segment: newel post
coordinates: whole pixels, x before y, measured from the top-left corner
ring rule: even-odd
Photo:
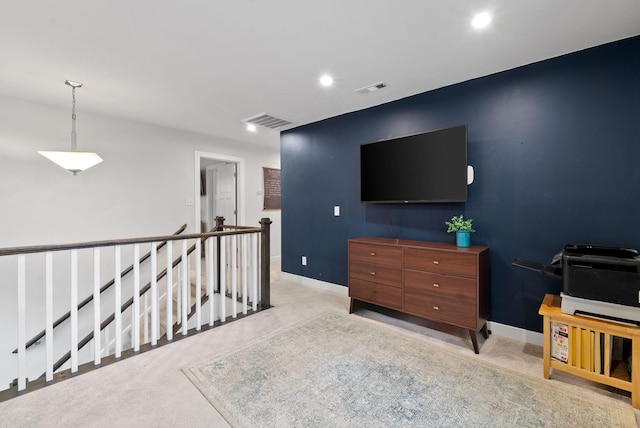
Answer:
[[[261,277],[260,281],[261,291],[261,297],[260,301],[261,309],[265,309],[270,307],[270,230],[270,226],[273,222],[268,218],[263,218],[260,220],[261,230],[261,240],[260,263],[260,267]]]
[[[215,219],[215,231],[222,231],[225,218],[221,216],[216,216]]]

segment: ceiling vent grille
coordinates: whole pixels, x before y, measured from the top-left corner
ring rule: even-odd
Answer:
[[[292,122],[286,120],[272,115],[267,113],[262,113],[255,116],[243,120],[244,122],[260,126],[269,128],[274,129],[292,124]]]
[[[388,85],[384,82],[377,82],[379,83],[372,84],[359,89],[356,89],[355,92],[362,94],[366,94],[372,92],[385,88]]]

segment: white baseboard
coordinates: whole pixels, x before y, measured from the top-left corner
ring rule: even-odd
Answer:
[[[489,321],[487,325],[489,330],[495,335],[539,346],[543,346],[543,334],[536,332],[491,321]]]
[[[543,334],[536,332],[491,321],[487,324],[488,329],[495,335],[535,345],[539,346],[543,346]],[[281,278],[298,283],[302,285],[309,286],[327,291],[335,292],[347,296],[348,294],[348,287],[305,277],[285,272],[281,272]]]
[[[337,293],[348,297],[348,287],[336,284],[313,279],[285,272],[281,272],[281,278],[298,283],[306,286],[310,286],[316,288]]]

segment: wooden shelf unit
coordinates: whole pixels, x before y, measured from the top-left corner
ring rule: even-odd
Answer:
[[[631,392],[632,404],[633,408],[640,408],[640,327],[632,326],[620,323],[610,322],[583,316],[566,314],[561,312],[561,296],[546,294],[538,313],[543,316],[543,374],[545,379],[549,379],[551,369],[562,371],[593,381]],[[551,357],[552,338],[552,323],[558,323],[568,326],[568,354],[567,363]],[[629,339],[631,343],[631,375],[630,377],[625,363],[612,359],[612,344],[615,337]],[[589,340],[588,346],[582,347],[583,336]],[[593,350],[584,356],[583,349]]]

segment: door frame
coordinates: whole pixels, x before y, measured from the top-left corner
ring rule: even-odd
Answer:
[[[195,233],[200,233],[201,217],[200,188],[200,164],[202,159],[216,160],[222,162],[231,162],[236,164],[236,208],[237,212],[236,217],[239,225],[245,225],[245,212],[244,208],[245,192],[245,158],[199,151],[195,151],[194,174],[194,225]]]

